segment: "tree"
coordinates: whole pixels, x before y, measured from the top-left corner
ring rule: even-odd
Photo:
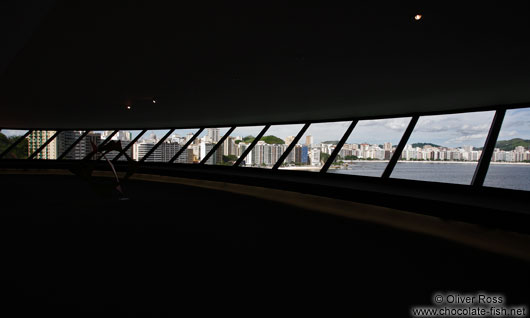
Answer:
[[[28,156],[28,140],[24,139],[13,149],[3,158],[20,159],[26,159]],[[14,136],[8,137],[1,133],[0,134],[0,153],[2,152],[18,140],[21,136]]]
[[[237,161],[238,157],[234,155],[226,155],[228,156],[223,155],[223,163],[232,163],[236,161]]]
[[[320,161],[323,162],[327,162],[328,158],[329,159],[330,156],[331,155],[323,152],[320,152]]]
[[[285,141],[282,139],[272,135],[268,135],[270,136],[265,136],[260,139],[268,144],[285,144]]]

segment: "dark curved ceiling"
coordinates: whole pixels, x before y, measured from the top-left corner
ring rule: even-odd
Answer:
[[[528,6],[507,2],[492,4],[481,2],[471,5],[421,2],[389,5],[381,3],[343,7],[252,6],[248,2],[206,3],[186,4],[176,1],[170,5],[163,2],[58,1],[35,29],[0,77],[0,128],[156,128],[276,122],[401,114],[529,102],[530,98],[530,23]],[[424,16],[418,22],[413,17],[418,13]]]

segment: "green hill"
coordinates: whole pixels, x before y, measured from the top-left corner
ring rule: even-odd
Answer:
[[[442,146],[431,143],[414,143],[413,142],[412,147],[418,147],[423,148],[425,145],[429,145],[433,147],[442,147]]]
[[[285,143],[283,139],[277,137],[272,135],[268,135],[270,136],[265,136],[260,139],[268,144],[283,144]],[[256,138],[253,136],[247,136],[242,138],[244,139],[241,142],[240,140],[236,141],[236,143],[243,142],[247,143],[251,143]]]
[[[331,141],[323,141],[322,144],[333,144],[335,145],[339,143],[339,142],[338,140],[335,140]]]
[[[9,158],[14,159],[26,159],[28,156],[27,152],[28,150],[28,143],[26,138],[19,144],[9,153],[3,158],[5,159]],[[0,134],[0,153],[1,153],[17,140],[19,136],[8,137],[1,133]]]
[[[268,144],[285,144],[285,141],[282,139],[272,135],[268,135],[270,136],[265,136],[260,139]]]
[[[498,140],[495,147],[505,151],[509,151],[513,150],[518,146],[523,146],[527,150],[530,146],[530,140],[527,140],[519,138],[513,138],[515,139],[505,140]]]

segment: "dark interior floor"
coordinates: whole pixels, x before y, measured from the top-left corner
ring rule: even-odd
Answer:
[[[530,297],[530,268],[527,262],[481,251],[443,240],[366,223],[354,221],[236,194],[178,185],[133,181],[124,185],[129,200],[118,200],[109,179],[94,179],[93,184],[72,176],[0,175],[2,199],[0,230],[3,269],[0,277],[2,311],[11,311],[10,317],[32,314],[75,317],[82,316],[147,316],[208,313],[252,316],[263,314],[341,313],[348,317],[358,313],[378,315],[409,316],[410,307],[416,305],[430,306],[435,291],[465,294],[483,292],[505,295],[507,305],[527,304]]]

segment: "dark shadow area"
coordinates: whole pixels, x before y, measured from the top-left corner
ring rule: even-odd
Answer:
[[[349,316],[356,313],[387,314],[407,316],[412,305],[429,306],[434,291],[452,291],[462,294],[483,292],[506,295],[508,305],[527,304],[530,295],[528,263],[514,259],[481,251],[431,237],[341,218],[241,195],[186,186],[151,182],[129,181],[124,188],[130,200],[117,200],[111,178],[95,178],[93,185],[72,176],[2,175],[1,241],[3,270],[1,280],[3,309],[13,312],[12,317],[32,314],[76,317],[85,315],[132,316],[154,316],[158,313],[183,314],[187,312],[248,315],[267,314],[343,313]]]

